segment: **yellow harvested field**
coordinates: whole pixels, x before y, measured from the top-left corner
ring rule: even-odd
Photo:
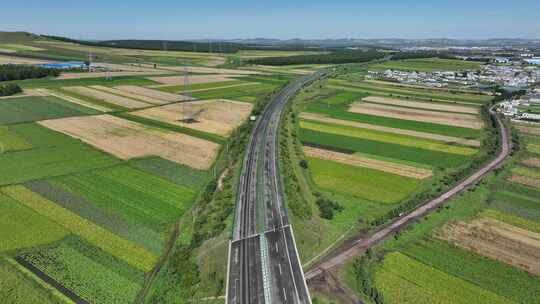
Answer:
[[[524,133],[535,135],[540,135],[540,128],[536,127],[531,127],[519,125],[517,125],[516,128],[520,131]]]
[[[126,108],[130,109],[134,109],[146,107],[150,106],[150,104],[135,100],[101,91],[81,86],[74,86],[72,87],[63,87],[62,89],[81,95],[90,97],[105,101],[109,103],[117,105]]]
[[[151,98],[155,100],[151,103],[158,104],[164,104],[172,102],[192,100],[189,97],[181,95],[164,92],[143,87],[138,86],[126,85],[118,86],[113,88],[130,94],[135,94],[147,98]]]
[[[508,181],[521,184],[527,186],[534,188],[539,188],[540,190],[540,179],[536,179],[534,178],[516,174],[512,174],[508,179]]]
[[[306,156],[342,163],[348,165],[367,168],[386,172],[416,179],[423,179],[431,177],[432,173],[430,170],[384,161],[367,158],[358,155],[341,153],[333,151],[304,146],[303,149]]]
[[[162,157],[171,161],[190,166],[190,167],[203,170],[208,169],[215,158],[219,147],[218,144],[191,136],[162,129],[153,128],[131,121],[105,114],[106,115],[64,118],[49,120],[39,122],[41,125],[81,140],[97,148],[123,159],[128,159],[153,155]]]
[[[479,114],[479,109],[477,108],[464,106],[443,104],[439,103],[435,103],[421,102],[412,100],[408,100],[392,98],[375,96],[370,96],[361,100],[373,103],[392,105],[425,109],[432,110],[436,110],[461,113],[472,114]]]
[[[143,64],[120,64],[106,63],[99,62],[91,64],[95,67],[100,68],[107,69],[111,71],[120,71],[137,72],[164,73],[166,73],[165,72],[152,68],[154,67],[149,65]]]
[[[260,72],[247,70],[228,69],[218,68],[205,67],[193,66],[188,66],[187,68],[189,72],[197,73],[214,74],[238,75],[250,75],[261,74]],[[159,66],[159,69],[171,71],[180,71],[178,72],[184,71],[185,68],[180,66],[176,67],[172,66],[171,67],[165,66]]]
[[[114,88],[98,85],[93,85],[95,86],[90,86],[90,88],[109,93],[137,100],[156,105],[162,105],[168,103],[167,101],[138,94],[128,92],[124,91]]]
[[[527,158],[529,159],[522,160],[521,163],[527,166],[532,167],[536,167],[540,168],[540,158]]]
[[[490,218],[478,218],[469,223],[461,222],[455,222],[446,225],[440,230],[435,233],[435,237],[449,242],[464,249],[502,262],[524,270],[535,275],[540,275],[540,234],[530,231]]]
[[[36,59],[19,57],[9,56],[0,55],[0,64],[38,64],[49,63],[53,61],[48,61]]]
[[[352,105],[349,111],[355,113],[401,119],[407,120],[427,122],[476,129],[481,129],[483,126],[483,122],[477,117],[473,115],[448,113],[404,108],[385,105],[371,104],[357,102]]]
[[[132,114],[147,118],[153,119],[184,127],[198,130],[223,136],[229,136],[233,130],[242,124],[248,117],[252,110],[253,106],[251,103],[247,103],[222,99],[197,101],[172,104],[159,107],[150,108],[133,112]],[[186,122],[182,121],[188,116],[193,116],[194,122]]]
[[[108,76],[114,77],[127,76],[142,76],[155,75],[164,74],[164,71],[141,72],[127,71],[121,71],[117,72],[101,72],[79,73],[64,73],[55,79],[63,80],[61,79],[79,79],[100,78],[104,78]]]
[[[231,77],[238,75],[223,75],[194,75],[189,77],[189,84],[199,84],[206,83],[221,82],[235,80],[235,79]],[[161,77],[147,77],[151,80],[160,83],[164,85],[184,85],[184,76],[163,76]]]
[[[109,112],[113,110],[104,106],[98,105],[70,96],[61,93],[56,91],[54,91],[47,89],[37,89],[35,90],[47,96],[53,96],[64,100],[73,103],[77,104],[103,112]]]
[[[260,84],[261,83],[255,82],[244,82],[242,83],[230,85],[219,86],[207,88],[182,91],[180,92],[183,93],[187,93],[198,92],[214,90],[219,90],[236,87],[248,86]]]
[[[330,123],[340,125],[355,127],[391,133],[412,136],[420,138],[439,141],[447,143],[451,143],[475,147],[480,147],[480,142],[477,140],[473,140],[449,136],[440,135],[436,134],[402,129],[380,126],[357,122],[332,118],[324,115],[311,113],[302,113],[301,118],[308,120]]]
[[[400,87],[412,88],[416,88],[429,90],[444,91],[444,92],[455,91],[465,93],[487,95],[491,95],[493,94],[487,92],[462,88],[452,88],[450,89],[446,87],[433,87],[415,84],[399,83],[386,81],[376,80],[365,80],[364,82],[384,85]]]

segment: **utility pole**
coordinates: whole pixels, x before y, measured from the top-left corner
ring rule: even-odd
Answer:
[[[182,102],[183,121],[187,123],[191,122],[193,119],[193,113],[192,108],[190,103],[191,99],[191,96],[189,92],[188,93],[189,87],[189,70],[187,64],[185,64],[183,69],[184,83],[184,91],[181,93],[185,96],[187,101]]]

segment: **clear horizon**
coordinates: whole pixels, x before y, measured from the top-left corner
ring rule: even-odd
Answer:
[[[509,38],[540,39],[540,23],[538,19],[540,1],[523,0],[517,5],[497,0],[491,1],[481,0],[470,3],[464,0],[446,1],[414,1],[406,0],[395,3],[380,2],[364,3],[357,1],[346,1],[332,2],[316,0],[310,2],[277,0],[270,3],[254,3],[246,1],[223,2],[209,1],[202,3],[182,3],[170,0],[149,3],[145,1],[132,1],[128,4],[98,0],[91,2],[59,0],[45,4],[36,0],[4,3],[2,25],[2,31],[26,31],[41,34],[59,35],[79,39],[156,39],[179,40],[214,39],[251,39],[256,38],[281,39],[339,39],[343,38],[362,39],[478,39]]]

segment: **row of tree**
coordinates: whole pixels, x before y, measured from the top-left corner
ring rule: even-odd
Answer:
[[[22,80],[26,79],[43,78],[49,76],[55,76],[55,77],[60,75],[60,71],[56,69],[45,68],[36,66],[28,65],[15,65],[10,64],[6,65],[0,65],[0,81]]]
[[[362,50],[341,50],[326,54],[321,54],[301,55],[282,57],[271,57],[259,58],[248,60],[248,63],[262,65],[282,66],[289,65],[312,64],[333,64],[356,63],[361,63],[383,58],[385,54],[374,50],[370,50],[366,51]]]
[[[12,83],[9,83],[5,84],[0,84],[0,96],[10,96],[22,92],[22,89],[16,84]]]

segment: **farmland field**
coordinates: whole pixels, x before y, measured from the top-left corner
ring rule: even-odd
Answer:
[[[101,113],[97,111],[86,107],[67,102],[55,97],[49,96],[32,96],[28,97],[19,97],[6,100],[0,101],[0,124],[10,124],[35,121],[49,119]]]
[[[370,68],[377,69],[392,69],[412,71],[428,72],[437,71],[456,71],[468,69],[476,69],[480,68],[480,64],[476,62],[465,61],[461,60],[444,59],[434,58],[430,58],[428,59],[410,59],[391,61],[380,64],[371,65]]]
[[[22,186],[11,186],[1,189],[2,193],[11,197],[20,203],[36,212],[61,225],[70,232],[75,233],[83,239],[99,247],[110,254],[124,261],[134,267],[143,271],[150,271],[157,258],[145,249],[121,238],[116,235],[77,215],[34,193]]]
[[[371,169],[351,166],[331,161],[307,157],[309,162],[314,181],[317,185],[326,190],[332,192],[341,192],[371,200],[390,204],[398,202],[417,188],[420,183],[414,179]],[[382,183],[387,184],[387,188],[379,188]]]
[[[132,303],[143,279],[143,273],[95,247],[90,245],[75,237],[70,237],[65,240],[23,255],[23,258],[67,288],[91,303]]]
[[[32,145],[31,149],[0,154],[0,165],[3,173],[0,177],[0,185],[16,183],[41,178],[54,176],[87,170],[95,168],[100,168],[110,166],[118,162],[117,160],[82,143],[69,137],[49,130],[36,124],[23,124],[21,125],[10,125],[9,131]],[[86,160],[82,163],[80,159]]]
[[[61,304],[66,302],[57,297],[44,287],[18,270],[16,266],[13,265],[5,259],[0,259],[0,302],[7,304],[16,304],[20,303],[31,304]]]
[[[399,253],[391,253],[385,257],[380,270],[377,271],[375,278],[375,285],[383,292],[385,299],[385,303],[461,303],[465,304],[474,303],[513,303],[513,301],[481,288],[469,282],[453,276],[424,264]]]
[[[66,236],[69,232],[61,226],[26,207],[20,204],[10,197],[4,194],[0,193],[0,253],[33,247],[59,240]]]
[[[133,167],[140,170],[163,178],[177,184],[182,185],[195,190],[201,188],[204,184],[208,176],[207,171],[197,170],[190,167],[173,162],[157,157],[148,157],[148,158],[132,160],[128,164]]]

